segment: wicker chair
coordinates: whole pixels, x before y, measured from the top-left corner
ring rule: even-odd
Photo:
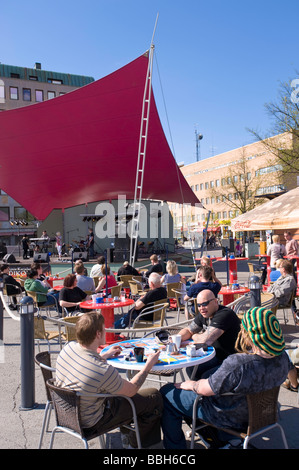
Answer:
[[[48,350],[50,353],[50,349],[51,345],[50,341],[57,338],[58,338],[60,342],[60,336],[59,331],[47,331],[45,327],[45,320],[40,315],[34,316],[34,338],[37,342],[38,346],[38,350],[40,351],[40,341],[42,340],[46,340],[48,345]]]
[[[26,291],[28,296],[32,298],[34,302],[35,306],[38,310],[38,311],[42,310],[46,310],[50,317],[51,315],[51,309],[54,308],[57,312],[58,314],[59,310],[58,303],[56,298],[50,293],[46,294],[38,292],[32,291]],[[51,296],[53,299],[53,303],[52,305],[48,305],[42,306],[44,305],[38,306],[37,295],[42,296],[45,298],[45,302],[47,300],[47,296]]]
[[[121,290],[123,285],[123,282],[119,282],[117,286],[111,287],[111,294],[112,298],[115,297],[120,297]]]
[[[54,379],[49,379],[47,384],[55,412],[56,420],[56,426],[53,428],[50,443],[50,450],[53,446],[54,440],[57,431],[64,432],[83,441],[85,448],[88,449],[88,441],[97,437],[99,437],[101,449],[105,447],[105,441],[102,434],[106,434],[117,427],[123,426],[135,432],[138,448],[141,449],[141,444],[136,411],[134,403],[131,398],[120,395],[116,396],[127,399],[131,405],[133,417],[133,426],[126,424],[127,422],[117,424],[117,426],[113,426],[104,432],[86,437],[80,421],[80,399],[85,395],[75,392],[74,390],[58,387],[54,385]],[[106,394],[91,394],[87,395],[102,398],[110,398],[114,395]]]
[[[194,445],[195,433],[199,431],[206,426],[211,426],[239,438],[243,440],[243,450],[248,448],[249,441],[275,428],[280,430],[281,435],[284,446],[287,450],[288,446],[284,431],[280,424],[277,423],[277,415],[279,387],[274,388],[269,390],[247,395],[248,411],[248,428],[242,432],[231,429],[227,429],[221,428],[213,424],[202,421],[197,419],[197,409],[198,403],[202,396],[200,395],[197,396],[193,406],[192,427],[190,448],[193,449]]]
[[[41,368],[42,375],[44,380],[46,391],[47,401],[45,409],[44,415],[38,448],[41,449],[45,430],[48,430],[48,428],[51,412],[53,408],[51,396],[48,389],[46,385],[47,381],[53,378],[53,374],[56,370],[52,366],[50,353],[46,351],[38,353],[35,357],[35,361],[37,365]]]

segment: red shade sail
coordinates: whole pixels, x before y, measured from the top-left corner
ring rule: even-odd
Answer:
[[[101,79],[62,96],[40,103],[0,113],[0,187],[39,220],[45,219],[53,209],[62,209],[82,204],[104,200],[117,199],[118,195],[125,195],[127,199],[134,199],[135,183],[143,96],[149,57],[145,54],[117,71]],[[152,97],[150,111],[143,189],[142,195],[143,199],[154,199],[180,203],[200,204],[178,167],[170,149],[161,125],[154,98]]]

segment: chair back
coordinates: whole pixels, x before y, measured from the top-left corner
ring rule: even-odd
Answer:
[[[37,315],[39,316],[34,316],[34,339],[47,339],[47,336],[45,328],[44,320],[41,316]]]
[[[69,326],[71,327],[66,326],[65,329],[65,338],[67,342],[73,341],[77,341],[76,333],[75,331],[75,327],[73,326]],[[79,315],[77,316],[72,316],[64,317],[63,320],[65,322],[73,324],[77,324],[76,323],[80,317]]]
[[[133,277],[133,275],[121,275],[120,277],[120,281],[123,282],[123,286],[121,287],[125,288],[129,288],[129,281],[131,281]]]
[[[112,298],[115,297],[120,297],[121,290],[123,286],[123,282],[121,282],[116,286],[111,287],[111,294]]]
[[[279,303],[279,300],[273,295],[275,294],[265,292],[261,292],[261,306],[270,310],[275,314],[276,314]]]
[[[37,292],[31,291],[26,291],[27,295],[32,298],[35,303],[37,304],[38,300],[37,302]]]
[[[48,387],[55,412],[56,417],[57,425],[64,427],[76,432],[82,436],[82,431],[80,419],[80,398],[75,391],[65,388],[57,387],[54,383],[54,379],[47,380],[47,387]]]
[[[248,265],[249,271],[250,273],[254,273],[254,271],[253,264],[251,263],[247,263]]]
[[[162,327],[165,319],[165,311],[169,304],[167,299],[154,302],[153,305],[147,307],[143,309],[141,313],[133,322],[132,329],[136,329],[144,327],[144,326],[149,328],[154,327],[152,328]],[[142,317],[152,314],[153,318],[152,320],[147,320]]]
[[[139,287],[139,283],[136,283],[138,282],[131,280],[133,281],[128,281],[130,289],[131,295],[135,296],[140,294]]]
[[[275,424],[277,419],[278,396],[280,387],[275,387],[275,388],[257,393],[247,395],[248,410],[249,416],[249,422],[247,431],[248,435],[252,434],[258,430],[270,425]]]
[[[46,390],[47,398],[50,402],[51,400],[51,396],[49,390],[47,386],[47,381],[51,379],[53,379],[53,373],[56,369],[52,368],[51,361],[51,356],[49,352],[48,351],[44,351],[39,353],[35,356],[35,361],[37,365],[41,368],[42,375],[43,377]]]
[[[170,283],[166,284],[167,292],[167,297],[169,298],[173,298],[175,297],[175,293],[174,290],[180,290],[181,288],[181,283],[179,282],[173,282],[175,283]]]

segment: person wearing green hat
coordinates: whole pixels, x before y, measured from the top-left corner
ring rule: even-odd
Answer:
[[[285,351],[285,343],[279,323],[273,312],[261,307],[253,307],[244,314],[241,324],[241,328],[235,346],[237,353],[228,356],[218,368],[209,371],[209,376],[196,381],[190,380],[180,383],[169,383],[160,389],[164,403],[164,408],[162,420],[162,428],[164,435],[164,447],[168,449],[186,449],[185,435],[182,431],[182,419],[192,418],[193,403],[198,393],[202,396],[197,411],[198,418],[222,428],[231,428],[239,430],[246,430],[248,423],[248,409],[246,395],[271,389],[282,384],[293,367],[288,355]]]

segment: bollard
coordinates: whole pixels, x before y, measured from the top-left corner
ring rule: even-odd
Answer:
[[[19,409],[24,411],[32,409],[36,406],[35,401],[35,376],[34,353],[34,307],[32,298],[28,297],[24,297],[21,301],[20,321],[21,333],[21,404]]]
[[[258,307],[256,306],[261,306],[261,291],[262,287],[258,276],[252,275],[249,280],[250,298],[250,304],[251,308]]]

